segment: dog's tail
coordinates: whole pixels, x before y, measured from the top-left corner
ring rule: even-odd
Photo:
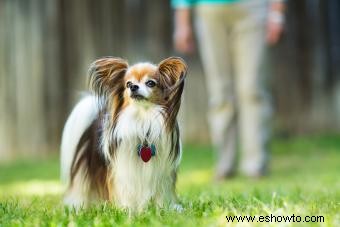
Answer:
[[[84,133],[90,126],[97,117],[99,112],[99,108],[97,104],[95,96],[86,96],[76,105],[68,118],[64,128],[62,136],[61,149],[61,179],[64,183],[69,184],[70,178],[71,167],[76,151],[79,142],[81,138]]]

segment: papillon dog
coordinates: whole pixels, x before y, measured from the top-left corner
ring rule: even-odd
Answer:
[[[95,61],[89,68],[89,87],[93,94],[84,97],[74,108],[65,125],[62,137],[61,152],[61,164],[62,178],[66,183],[67,187],[64,198],[65,204],[77,207],[86,206],[94,202],[103,201],[110,201],[117,207],[135,211],[140,211],[151,203],[161,207],[170,206],[181,209],[177,202],[175,189],[177,169],[181,159],[181,147],[179,127],[176,119],[180,106],[187,66],[181,58],[171,57],[162,61],[157,65],[149,63],[140,63],[130,66],[124,59],[113,57],[106,57]]]

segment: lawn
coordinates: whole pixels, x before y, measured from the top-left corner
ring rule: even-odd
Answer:
[[[62,187],[59,182],[59,165],[57,157],[35,160],[23,160],[0,165],[0,226],[132,226],[225,226],[230,225],[245,226],[256,225],[311,226],[340,226],[340,136],[314,136],[310,137],[283,139],[275,139],[271,146],[272,150],[270,167],[271,171],[267,177],[260,179],[250,179],[240,176],[228,180],[222,183],[216,183],[212,182],[214,157],[211,147],[187,145],[184,149],[184,153],[178,178],[178,193],[184,210],[181,214],[171,210],[161,210],[151,206],[142,214],[130,217],[126,212],[119,210],[108,204],[103,204],[76,212],[71,209],[64,208],[61,203]],[[263,223],[257,222],[261,216],[275,217],[279,222],[279,216],[301,216],[301,223],[286,223],[282,222],[270,223]],[[226,216],[238,216],[241,215],[256,215],[255,223],[243,222],[228,222]],[[303,221],[306,216],[324,216],[324,223],[307,223]]]

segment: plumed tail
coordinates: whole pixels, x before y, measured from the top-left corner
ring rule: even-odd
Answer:
[[[62,136],[61,149],[61,179],[64,183],[69,184],[70,180],[71,170],[72,163],[76,154],[77,148],[80,141],[83,135],[88,129],[97,117],[99,112],[99,109],[96,103],[96,98],[93,96],[86,96],[77,104],[71,113],[65,125]]]

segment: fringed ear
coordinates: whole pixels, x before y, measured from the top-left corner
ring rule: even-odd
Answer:
[[[92,63],[89,69],[89,77],[88,82],[90,90],[94,92],[101,104],[106,104],[109,96],[111,95],[116,96],[124,91],[124,76],[126,71],[128,67],[128,63],[124,59],[113,57],[106,57],[99,59]]]
[[[176,123],[176,119],[180,106],[182,93],[184,88],[184,82],[186,75],[187,70],[187,66],[183,59],[178,57],[170,57],[160,62],[158,66],[160,86],[164,89],[164,97],[166,112],[167,113],[166,120],[167,129],[172,130]]]
[[[175,89],[173,87],[177,85],[185,79],[183,78],[186,74],[187,68],[186,64],[182,58],[178,57],[169,57],[159,63],[158,68],[161,75],[160,79],[162,84],[165,88],[171,89]]]

